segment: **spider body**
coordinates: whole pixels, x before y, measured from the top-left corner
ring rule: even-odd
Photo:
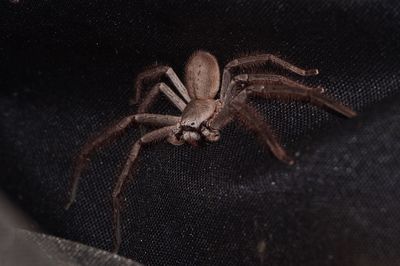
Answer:
[[[165,139],[173,145],[180,145],[186,143],[196,146],[199,140],[203,139],[210,142],[214,142],[220,140],[220,131],[233,120],[237,119],[246,127],[253,131],[276,158],[287,164],[295,163],[280,144],[270,128],[263,118],[254,108],[246,103],[249,96],[277,99],[287,98],[293,100],[307,101],[315,105],[331,109],[349,118],[356,116],[355,112],[348,107],[333,99],[323,94],[324,90],[319,87],[315,88],[306,86],[283,76],[266,73],[246,73],[235,76],[235,70],[240,69],[244,70],[251,66],[272,63],[284,69],[302,76],[318,75],[318,69],[304,70],[270,54],[261,54],[234,59],[225,66],[221,78],[219,65],[216,58],[210,53],[203,51],[198,51],[189,58],[185,68],[185,86],[180,80],[171,67],[165,66],[159,66],[141,73],[137,76],[135,84],[136,89],[135,102],[140,103],[136,114],[125,117],[116,124],[109,127],[98,136],[84,145],[77,158],[75,167],[71,177],[71,186],[69,192],[69,198],[66,209],[70,207],[75,199],[79,178],[89,162],[89,156],[98,149],[122,134],[127,127],[134,124],[149,124],[159,128],[144,135],[133,144],[112,193],[114,235],[114,252],[118,250],[121,242],[120,221],[121,200],[123,189],[126,185],[128,178],[142,148],[146,144]],[[161,114],[151,114],[147,112],[160,94],[164,94],[182,113],[180,117]],[[154,84],[142,100],[141,94],[145,82]],[[163,82],[163,78],[167,78],[176,91]]]
[[[215,141],[219,139],[219,131],[211,129],[207,124],[207,121],[214,116],[220,101],[214,99],[218,92],[220,84],[220,73],[218,63],[214,56],[207,52],[199,51],[191,56],[188,61],[185,68],[185,83],[191,100],[183,111],[181,116],[180,127],[182,131],[174,136],[178,139],[180,134],[183,139],[180,143],[187,142],[195,146],[196,146],[202,135],[207,141]]]
[[[219,140],[214,136],[219,136],[219,130],[214,130],[207,125],[207,121],[214,116],[217,109],[218,104],[219,104],[218,100],[208,99],[196,99],[190,101],[182,113],[181,120],[178,126],[178,130],[174,138],[178,139],[182,138],[182,141],[178,142],[178,144],[182,144],[185,142],[187,142],[194,146],[197,146],[197,141],[201,139],[202,135],[206,140],[213,141]],[[176,142],[172,142],[172,144],[176,144]]]

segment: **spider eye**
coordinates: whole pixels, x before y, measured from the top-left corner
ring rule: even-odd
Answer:
[[[191,124],[189,125],[194,126],[195,124],[195,122],[191,122]]]

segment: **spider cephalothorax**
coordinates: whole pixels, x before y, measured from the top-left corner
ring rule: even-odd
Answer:
[[[220,130],[236,118],[246,127],[258,135],[262,143],[266,145],[278,159],[288,164],[293,164],[293,160],[285,151],[279,143],[268,125],[254,108],[247,104],[248,96],[257,96],[272,99],[287,98],[297,100],[308,101],[313,104],[331,109],[349,118],[356,116],[354,111],[337,101],[324,95],[320,87],[315,88],[306,86],[283,76],[266,73],[252,73],[233,76],[234,70],[262,64],[269,62],[302,76],[318,75],[318,69],[304,70],[270,54],[262,54],[247,56],[232,60],[224,68],[221,80],[219,66],[215,57],[206,51],[197,51],[189,59],[185,68],[185,86],[180,80],[171,67],[165,66],[158,66],[141,73],[137,77],[135,85],[136,91],[135,102],[140,103],[137,114],[125,117],[116,124],[110,127],[97,137],[84,145],[77,159],[71,179],[70,196],[66,208],[69,208],[75,199],[79,178],[89,161],[89,156],[96,150],[122,133],[129,126],[133,124],[148,124],[159,128],[144,135],[134,143],[112,193],[114,236],[114,251],[118,250],[121,242],[120,225],[121,194],[133,166],[143,145],[149,143],[164,139],[170,143],[176,145],[187,143],[195,145],[202,139],[212,142],[217,141],[220,137]],[[150,114],[146,112],[160,93],[165,94],[172,103],[182,112],[181,116],[175,116],[159,114]],[[143,87],[143,81],[156,83],[142,100],[141,95]],[[166,77],[179,95],[169,86],[161,80]],[[219,99],[215,98],[219,91]]]

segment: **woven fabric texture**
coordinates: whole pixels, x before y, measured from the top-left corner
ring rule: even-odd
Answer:
[[[195,1],[37,1],[21,0],[1,3],[0,30],[0,187],[49,234],[108,250],[112,249],[111,192],[117,175],[133,142],[140,134],[138,128],[130,128],[124,136],[92,157],[90,169],[82,176],[76,202],[68,211],[64,210],[72,161],[88,138],[111,123],[136,111],[128,102],[134,93],[133,78],[148,65],[160,63],[171,65],[182,79],[185,61],[197,49],[207,50],[216,56],[221,68],[234,57],[254,51],[272,53],[304,68],[319,68],[320,76],[303,78],[269,67],[264,70],[285,75],[311,86],[323,86],[329,94],[355,109],[361,115],[350,120],[305,103],[253,99],[252,103],[265,117],[297,162],[292,167],[281,163],[237,122],[223,129],[220,142],[194,148],[188,145],[176,147],[164,142],[146,147],[141,154],[135,179],[126,190],[122,221],[122,245],[119,253],[147,265],[400,265],[400,233],[400,1],[353,0]],[[165,98],[161,97],[151,112],[167,114],[180,114]]]

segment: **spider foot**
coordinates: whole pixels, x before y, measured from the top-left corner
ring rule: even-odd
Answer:
[[[308,69],[310,70],[305,70],[305,76],[315,76],[319,74],[319,70],[317,69]]]
[[[292,164],[293,166],[295,162],[290,156],[286,155],[287,156],[283,158],[279,158],[281,161],[291,166]]]

